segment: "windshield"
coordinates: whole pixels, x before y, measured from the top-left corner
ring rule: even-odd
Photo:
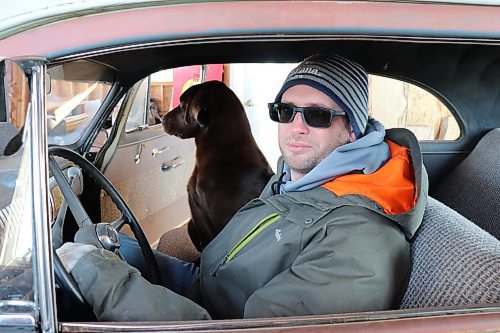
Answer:
[[[78,141],[83,135],[102,104],[110,89],[113,81],[113,76],[107,68],[101,65],[86,61],[78,61],[70,63],[64,64],[53,67],[48,70],[50,86],[49,92],[46,96],[46,102],[48,133],[48,144],[67,145],[72,144]]]
[[[0,103],[0,314],[33,311],[34,307],[33,268],[32,256],[33,250],[33,209],[32,164],[32,150],[29,143],[31,134],[29,115],[26,111],[29,103],[29,96],[27,83],[21,69],[10,63],[5,68],[5,72],[0,89],[1,98]]]

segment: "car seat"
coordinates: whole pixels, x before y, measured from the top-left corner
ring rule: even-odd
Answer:
[[[498,239],[500,239],[500,205],[498,201],[500,190],[500,127],[490,131],[481,139],[474,149],[438,186],[432,193],[435,198],[444,203],[475,223]]]
[[[422,223],[411,243],[411,250],[412,270],[406,292],[401,303],[401,308],[422,308],[482,304],[500,304],[500,241],[496,239],[473,223],[439,201],[429,197],[428,205],[424,214]]]
[[[198,261],[201,255],[201,254],[192,242],[189,236],[187,229],[187,223],[177,228],[175,228],[163,234],[158,243],[157,250],[163,253],[177,258],[187,262],[193,263]]]

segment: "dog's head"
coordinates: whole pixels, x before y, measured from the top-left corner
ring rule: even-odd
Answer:
[[[180,102],[179,106],[170,111],[163,117],[162,121],[164,129],[167,133],[182,138],[190,138],[195,137],[205,129],[218,117],[232,117],[231,113],[235,113],[234,108],[240,109],[244,115],[244,109],[234,93],[226,86],[222,82],[216,81],[208,81],[191,87],[184,92],[180,97]]]

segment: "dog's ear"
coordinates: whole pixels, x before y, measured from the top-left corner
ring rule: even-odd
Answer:
[[[189,103],[191,104],[187,106],[187,109],[185,113],[185,123],[190,125],[196,123],[200,125],[202,127],[207,126],[209,122],[209,115],[210,113],[207,107],[195,105],[195,103]]]
[[[204,127],[208,125],[210,117],[209,107],[210,106],[206,105],[207,99],[207,92],[202,89],[203,88],[207,89],[204,83],[190,87],[181,97],[181,102],[184,98],[185,102],[183,106],[185,113],[185,120],[186,124],[194,125],[196,122],[200,127]]]
[[[197,122],[202,126],[208,126],[210,117],[209,118],[210,113],[207,107],[202,107],[198,112],[196,118]]]

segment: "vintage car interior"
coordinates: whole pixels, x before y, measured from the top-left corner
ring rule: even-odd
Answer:
[[[50,64],[48,73],[56,72],[62,67],[65,73],[71,73],[72,67],[80,66],[97,67],[104,77],[114,80],[101,108],[88,131],[70,148],[83,153],[90,150],[85,156],[114,181],[125,194],[129,206],[138,209],[138,214],[120,207],[120,213],[113,220],[109,203],[103,203],[99,187],[108,186],[113,193],[107,193],[113,202],[121,202],[119,194],[92,172],[85,160],[64,150],[49,149],[50,153],[70,160],[83,170],[84,191],[79,198],[93,221],[105,221],[119,224],[128,219],[133,229],[136,224],[134,216],[141,216],[140,203],[135,207],[133,202],[142,196],[148,196],[147,201],[166,200],[174,185],[181,194],[193,163],[193,144],[164,134],[160,125],[147,126],[127,132],[126,112],[134,109],[131,105],[139,103],[145,111],[149,103],[131,101],[129,96],[138,96],[146,75],[174,67],[211,63],[235,64],[240,63],[295,63],[310,54],[334,50],[361,63],[371,74],[401,80],[424,89],[444,104],[457,121],[460,135],[454,140],[422,140],[423,158],[429,174],[431,199],[419,234],[413,242],[413,271],[407,292],[400,308],[431,308],[437,306],[448,306],[499,303],[498,276],[494,263],[498,258],[498,225],[496,221],[500,208],[495,199],[495,194],[499,187],[496,167],[498,143],[500,138],[499,116],[495,111],[499,106],[498,91],[496,81],[500,74],[500,51],[498,47],[444,43],[410,43],[402,41],[302,40],[271,42],[230,42],[231,55],[225,54],[218,45],[211,43],[193,46],[167,47],[133,50]],[[158,188],[143,179],[145,173],[138,173],[132,166],[162,169],[158,162],[181,159],[186,162],[186,170],[179,175],[174,175]],[[181,224],[190,216],[186,205],[181,217],[175,216],[171,208],[167,209],[175,224],[162,214],[162,219],[171,223],[163,232]],[[160,160],[155,161],[154,149],[169,147]],[[105,142],[99,145],[94,142],[99,136],[99,127],[107,133]],[[109,117],[122,97],[123,101],[110,127]],[[113,168],[130,170],[136,174],[119,174],[113,179]],[[69,227],[62,239],[72,239],[75,231]],[[59,307],[61,318],[76,311]],[[187,59],[178,55],[197,53],[196,60]],[[477,268],[473,272],[466,268],[469,261]],[[428,274],[429,267],[439,268],[436,274]],[[143,217],[144,231],[152,227]],[[172,206],[178,207],[181,199],[174,198]],[[141,231],[134,231],[140,242],[143,238]],[[184,183],[179,184],[171,179],[184,179]],[[144,63],[133,59],[149,59]],[[120,180],[132,187],[132,192]],[[126,156],[121,150],[130,150]],[[452,287],[448,285],[449,281],[455,281]],[[155,171],[146,170],[151,176]],[[85,73],[98,71],[87,69]],[[65,225],[77,225],[67,221]],[[450,252],[457,258],[449,258]],[[163,233],[157,233],[155,240]]]
[[[371,114],[389,127],[407,127],[419,137],[425,166],[429,175],[429,201],[422,225],[412,243],[412,271],[407,290],[399,308],[381,312],[295,318],[287,324],[271,320],[213,322],[176,327],[171,323],[140,324],[130,323],[98,323],[69,273],[65,270],[57,256],[53,255],[59,328],[64,332],[111,330],[193,330],[196,325],[205,330],[316,325],[480,313],[498,313],[500,304],[499,277],[500,243],[500,206],[498,199],[500,179],[500,31],[495,38],[473,36],[466,39],[436,36],[340,35],[318,31],[306,33],[266,34],[256,36],[224,34],[220,36],[175,41],[141,40],[115,47],[78,50],[34,61],[25,57],[15,60],[28,75],[34,75],[27,68],[46,68],[42,119],[46,119],[49,175],[48,187],[53,247],[68,241],[95,242],[95,233],[108,236],[110,250],[116,250],[115,229],[133,235],[139,242],[150,268],[152,283],[159,280],[152,248],[192,261],[199,255],[193,248],[182,229],[190,216],[185,187],[194,164],[194,140],[183,140],[167,134],[150,113],[152,98],[161,99],[157,111],[161,117],[176,104],[175,72],[190,71],[187,77],[194,84],[212,79],[223,81],[235,91],[245,107],[257,142],[273,168],[279,153],[270,143],[276,141],[263,103],[270,100],[289,69],[307,56],[318,53],[337,53],[362,64],[370,75]],[[7,165],[16,156],[20,157],[25,145],[12,155],[0,154],[0,164],[2,196],[0,221],[4,227],[8,222],[7,208],[13,206],[10,183],[17,175],[12,176]],[[15,129],[0,115],[0,153],[15,136],[22,136],[22,128]],[[8,297],[7,285],[1,285],[15,275],[3,275],[0,284],[4,298]]]

